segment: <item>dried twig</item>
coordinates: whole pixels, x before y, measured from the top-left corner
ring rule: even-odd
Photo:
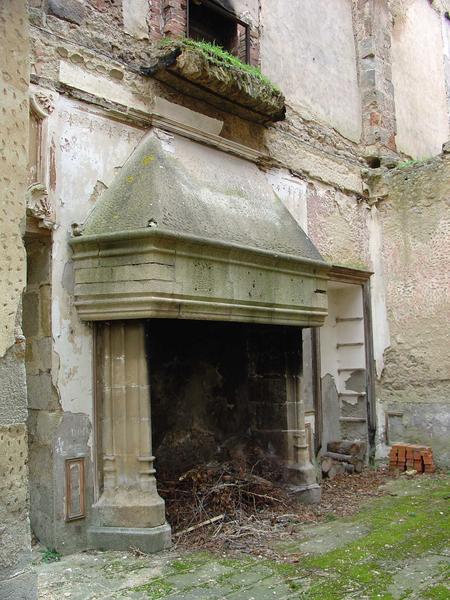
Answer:
[[[210,524],[212,524],[220,520],[225,518],[225,514],[223,514],[209,519],[200,523],[189,527],[179,532],[175,533],[173,537],[175,537],[180,536],[198,529]]]

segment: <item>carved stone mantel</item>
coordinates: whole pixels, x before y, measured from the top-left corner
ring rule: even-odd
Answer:
[[[298,260],[294,257],[257,252],[249,248],[220,244],[152,229],[121,236],[107,235],[93,239],[89,235],[73,238],[75,274],[75,304],[81,319],[93,321],[113,319],[159,318],[177,318],[281,324],[309,327],[322,325],[327,313],[327,266],[318,262]]]
[[[113,184],[102,195],[78,235],[71,239],[75,272],[75,304],[81,319],[91,321],[115,319],[160,318],[177,318],[266,323],[309,327],[322,325],[327,313],[327,282],[329,268],[315,247],[273,191],[264,174],[253,164],[174,136],[173,141],[161,140],[157,130],[150,133],[124,165]]]

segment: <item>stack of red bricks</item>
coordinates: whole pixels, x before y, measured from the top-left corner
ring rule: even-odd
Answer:
[[[432,473],[436,470],[433,459],[432,449],[429,447],[412,444],[394,444],[391,449],[390,454],[390,469],[397,469],[402,471],[409,470],[414,470],[420,473]]]

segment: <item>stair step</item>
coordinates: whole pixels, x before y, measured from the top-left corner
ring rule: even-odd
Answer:
[[[355,372],[353,371],[359,372],[363,372],[367,369],[363,368],[353,368],[349,367],[351,368],[340,368],[338,369],[338,373],[345,372]]]
[[[364,392],[341,392],[343,393],[338,393],[338,396],[341,397],[362,397],[366,396],[366,393]]]
[[[345,422],[350,422],[348,423],[355,422],[353,423],[362,422],[366,422],[368,418],[364,417],[340,417],[339,420]]]
[[[336,348],[347,347],[360,347],[364,346],[364,343],[362,342],[352,342],[350,343],[338,343],[336,344]]]
[[[343,322],[355,322],[362,321],[363,319],[363,317],[336,317],[336,323]]]

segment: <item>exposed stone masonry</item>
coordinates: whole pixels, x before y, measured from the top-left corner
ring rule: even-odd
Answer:
[[[359,81],[361,90],[363,122],[363,140],[368,147],[368,156],[376,156],[380,153],[395,151],[395,120],[394,91],[392,83],[391,62],[390,49],[391,51],[392,16],[386,3],[375,0],[353,0],[354,24],[359,70]]]
[[[1,240],[0,261],[0,274],[2,285],[2,298],[0,312],[0,555],[0,597],[10,600],[30,600],[36,598],[35,576],[30,569],[31,552],[29,520],[27,431],[26,427],[27,411],[27,394],[25,376],[25,339],[22,334],[21,295],[25,282],[25,252],[22,240],[22,227],[26,212],[27,161],[29,108],[28,101],[29,71],[29,53],[26,3],[21,0],[3,0],[0,5],[0,36],[2,47],[0,77],[0,88],[2,107],[0,115],[0,201],[2,208],[0,219]]]

